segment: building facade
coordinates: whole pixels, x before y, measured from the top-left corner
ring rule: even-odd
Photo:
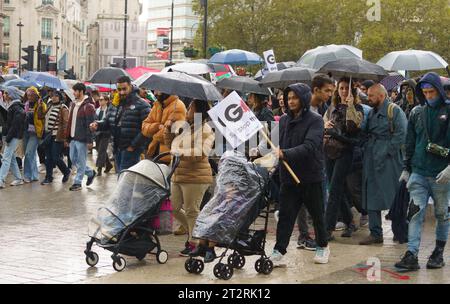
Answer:
[[[144,9],[146,12],[145,16],[148,20],[148,50],[149,58],[148,65],[153,67],[160,68],[164,66],[169,60],[170,52],[170,34],[172,11],[172,0],[144,0]],[[173,0],[174,5],[173,34],[173,62],[179,62],[188,60],[184,55],[183,49],[192,45],[195,34],[200,24],[199,17],[195,15],[192,9],[192,0]]]
[[[124,14],[125,10],[124,1],[114,0],[100,0],[98,1],[89,1],[88,8],[88,19],[89,23],[88,28],[88,74],[91,75],[97,70],[102,67],[114,66],[123,67],[124,49],[124,35],[125,29]],[[147,23],[139,20],[142,10],[142,6],[138,0],[128,0],[127,42],[126,63],[127,68],[132,68],[138,66],[146,66],[147,60]]]
[[[3,38],[3,32],[4,20],[6,16],[4,13],[3,6],[3,0],[0,0],[0,67],[2,66],[6,66],[9,55],[4,51]],[[0,72],[1,74],[1,69]]]
[[[36,48],[40,40],[42,47],[42,53],[50,55],[50,62],[58,62],[58,69],[61,74],[64,69],[73,69],[78,78],[82,79],[86,78],[87,72],[86,66],[87,62],[86,58],[87,30],[86,22],[87,18],[87,0],[1,0],[3,3],[4,22],[3,29],[3,51],[8,53],[10,64],[18,65],[19,58],[25,54],[19,53],[19,27],[15,25],[22,21],[22,48],[32,45]],[[37,57],[35,53],[34,67],[36,70],[37,62]]]

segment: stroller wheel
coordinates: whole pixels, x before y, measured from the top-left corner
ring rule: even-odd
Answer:
[[[192,267],[193,263],[195,260],[191,258],[190,258],[186,260],[185,263],[185,269],[188,273],[192,273]]]
[[[265,259],[262,265],[262,272],[264,275],[268,275],[272,273],[273,269],[274,266],[272,261],[269,259]]]
[[[204,262],[200,260],[193,260],[192,264],[191,262],[192,269],[191,267],[192,273],[198,274],[201,274],[203,272],[204,268]]]
[[[99,257],[97,253],[93,252],[89,252],[86,256],[86,263],[91,267],[92,267],[96,266],[99,260]]]
[[[246,261],[244,256],[236,252],[237,253],[234,253],[228,257],[228,264],[232,265],[235,269],[242,269],[245,265]]]
[[[265,260],[263,259],[265,258],[262,258],[258,259],[255,263],[255,269],[257,272],[258,273],[263,273],[263,265]]]
[[[222,274],[221,269],[224,264],[220,263],[219,263],[215,265],[213,271],[214,275],[216,278],[220,279],[222,278]]]
[[[221,268],[221,277],[223,280],[227,280],[231,279],[234,273],[233,268],[231,265],[227,264],[223,264],[223,266]]]
[[[116,260],[113,261],[113,268],[118,272],[120,272],[124,270],[126,266],[126,260],[122,257],[118,256],[120,257],[116,257]]]
[[[159,251],[156,256],[157,260],[158,263],[161,264],[165,264],[168,260],[168,253],[166,251],[162,250],[163,251]]]

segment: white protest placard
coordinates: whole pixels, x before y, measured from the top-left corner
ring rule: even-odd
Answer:
[[[268,50],[263,53],[266,65],[267,68],[269,73],[278,71],[278,69],[276,59],[273,50]]]
[[[248,140],[263,128],[263,126],[254,114],[242,99],[237,92],[234,91],[226,98],[208,112],[209,115],[217,129],[221,132],[233,148],[236,148]]]

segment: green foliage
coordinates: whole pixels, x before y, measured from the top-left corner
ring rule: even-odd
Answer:
[[[365,0],[208,0],[208,45],[221,45],[227,49],[240,48],[261,54],[265,50],[274,49],[278,61],[297,61],[304,52],[319,45],[334,44],[349,44],[361,48],[365,59],[375,62],[389,52],[413,48],[434,51],[450,62],[450,6],[448,0],[381,0],[381,21],[369,21],[366,16],[370,8]],[[203,26],[199,26],[195,41],[196,48],[202,49]],[[203,17],[203,10],[199,4],[199,0],[194,0],[194,10]]]

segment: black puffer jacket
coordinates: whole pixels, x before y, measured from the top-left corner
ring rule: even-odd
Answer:
[[[26,116],[23,104],[18,100],[16,100],[10,105],[8,109],[6,126],[2,133],[6,138],[6,143],[10,143],[12,139],[16,138],[17,139],[22,139],[23,137],[25,125],[25,120]]]
[[[286,115],[283,116],[280,121],[280,145],[286,160],[298,177],[302,183],[315,183],[324,181],[324,162],[323,147],[324,125],[323,118],[310,110],[311,92],[310,88],[304,84],[296,84],[290,86],[285,92],[285,100],[287,100],[287,95],[289,91],[293,91],[300,99],[303,104],[303,111],[299,117],[295,118],[292,112],[288,110]],[[295,184],[295,182],[287,170],[284,165],[280,164],[280,182],[284,184]]]
[[[111,106],[108,110],[106,119],[97,123],[99,124],[98,131],[110,131],[114,139],[114,149],[124,150],[131,146],[135,149],[143,149],[148,141],[141,132],[142,123],[147,117],[150,111],[150,107],[138,94],[139,90],[136,87],[126,100],[120,102],[119,106]]]

